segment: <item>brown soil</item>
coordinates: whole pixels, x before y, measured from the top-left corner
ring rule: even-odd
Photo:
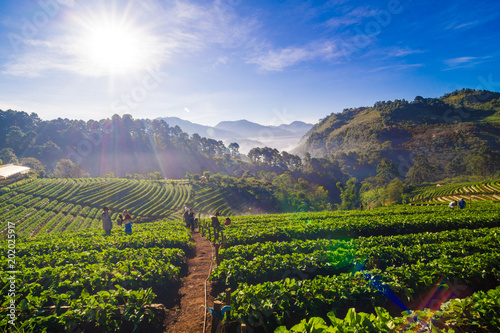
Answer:
[[[210,242],[204,238],[198,233],[193,233],[192,236],[195,243],[195,252],[187,258],[187,275],[183,278],[178,299],[175,306],[169,310],[165,324],[167,333],[203,333],[204,321],[206,309],[201,306],[205,306],[205,282],[209,276],[211,264],[213,263],[212,254],[212,246]],[[212,290],[211,283],[207,282],[207,291],[206,289],[207,300],[206,307],[212,307],[214,299],[211,294]],[[207,313],[206,332],[210,332],[211,326],[211,315]]]

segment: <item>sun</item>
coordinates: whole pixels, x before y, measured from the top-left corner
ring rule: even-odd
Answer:
[[[90,75],[125,74],[137,71],[144,70],[147,65],[155,55],[155,37],[145,29],[140,26],[134,25],[133,21],[129,20],[113,15],[97,15],[89,19],[80,21],[81,27],[79,37],[73,42],[77,45],[75,48],[81,64]]]
[[[88,60],[98,67],[109,70],[113,72],[118,72],[127,71],[136,68],[139,64],[141,60],[140,50],[138,49],[140,44],[137,37],[132,32],[116,27],[107,26],[103,27],[97,27],[93,33],[89,34],[84,43]]]
[[[83,49],[84,55],[90,66],[98,70],[106,71],[112,73],[122,73],[132,71],[140,68],[144,63],[147,57],[143,43],[138,33],[129,28],[111,25],[107,24],[102,26],[97,26],[92,29],[83,41]]]

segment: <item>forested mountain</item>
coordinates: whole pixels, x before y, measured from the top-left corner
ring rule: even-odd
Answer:
[[[302,155],[308,153],[313,157],[325,157],[338,162],[344,172],[361,179],[377,175],[377,166],[384,157],[396,166],[400,177],[405,177],[407,172],[414,162],[416,156],[424,157],[427,163],[434,168],[434,177],[438,179],[473,171],[485,174],[498,171],[498,151],[500,151],[500,93],[488,91],[479,91],[468,89],[462,89],[445,95],[439,98],[424,98],[417,96],[413,101],[399,100],[378,102],[372,107],[363,107],[346,109],[341,113],[334,113],[323,119],[311,129],[303,139],[300,147],[292,152]]]
[[[222,142],[194,135],[190,137],[177,126],[171,127],[163,120],[134,119],[129,115],[120,116],[116,115],[109,119],[84,121],[59,118],[51,121],[43,121],[35,114],[9,110],[0,112],[0,148],[10,148],[18,158],[33,157],[41,161],[49,172],[53,170],[60,159],[69,159],[95,177],[111,172],[118,176],[124,176],[129,173],[143,173],[161,171],[164,177],[183,177],[186,172],[201,172],[205,170],[224,171],[230,172],[233,165],[224,155],[230,152]],[[4,159],[4,163],[11,162]]]

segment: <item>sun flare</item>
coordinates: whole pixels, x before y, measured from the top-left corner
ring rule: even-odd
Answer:
[[[100,75],[103,74],[124,74],[136,71],[143,70],[154,55],[154,40],[153,36],[142,29],[130,23],[124,25],[123,20],[119,20],[113,17],[108,17],[104,18],[100,17],[100,20],[93,19],[86,21],[77,42],[77,51],[81,60],[83,65],[91,73]]]

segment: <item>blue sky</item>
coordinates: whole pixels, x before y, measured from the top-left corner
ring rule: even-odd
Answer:
[[[496,1],[396,1],[294,1],[232,0],[202,1],[138,0],[134,1],[52,0],[30,1],[0,0],[0,109],[11,109],[37,113],[41,118],[100,119],[117,114],[131,114],[135,119],[175,116],[205,125],[214,125],[223,120],[246,119],[266,125],[277,125],[298,120],[314,123],[330,114],[350,107],[371,106],[377,101],[399,99],[413,100],[415,96],[437,97],[460,88],[488,89],[496,91],[500,89],[500,47],[498,31],[500,27],[500,3]]]

